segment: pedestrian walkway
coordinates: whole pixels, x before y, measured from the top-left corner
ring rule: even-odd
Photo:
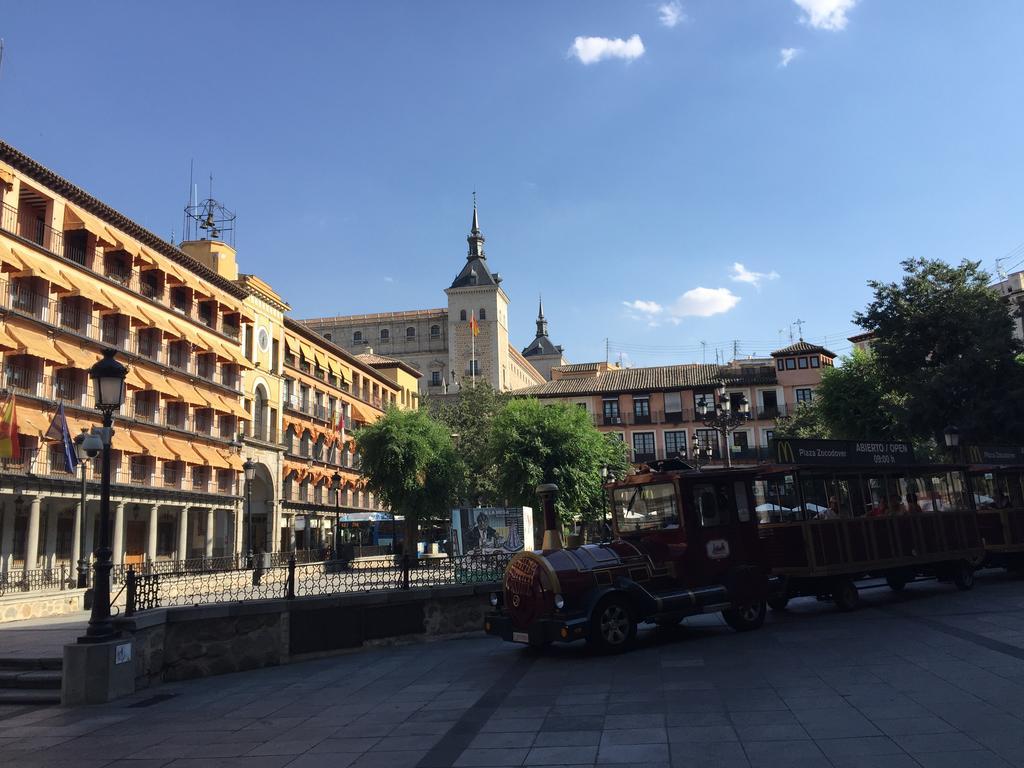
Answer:
[[[82,612],[73,614],[0,623],[0,659],[15,658],[62,658],[64,644],[73,643],[84,632],[88,622],[88,612]]]
[[[919,768],[1024,766],[1024,582],[994,571],[980,577],[974,592],[958,592],[948,584],[914,583],[901,595],[882,588],[866,592],[862,610],[847,614],[812,599],[794,600],[790,611],[771,615],[761,631],[736,634],[715,617],[701,617],[673,630],[644,630],[634,653],[600,658],[579,645],[555,647],[542,654],[485,637],[378,648],[287,666],[161,686],[108,705],[0,713],[0,752],[5,767],[73,765],[77,768],[223,767],[258,768],[470,768],[474,766],[642,766],[646,768],[817,768]]]

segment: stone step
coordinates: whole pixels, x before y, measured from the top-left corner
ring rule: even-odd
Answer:
[[[34,705],[39,706],[60,704],[60,690],[0,689],[0,706],[7,705]]]
[[[20,689],[53,690],[60,690],[62,679],[62,670],[0,670],[0,690]]]
[[[63,661],[61,657],[40,657],[36,658],[14,657],[0,657],[0,671],[21,670],[19,671],[38,670],[58,670],[62,669]]]

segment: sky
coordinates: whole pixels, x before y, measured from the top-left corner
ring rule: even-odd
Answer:
[[[194,164],[200,198],[212,194],[237,214],[236,242],[241,270],[262,276],[291,304],[295,318],[438,307],[464,260],[474,189],[490,267],[504,276],[513,343],[523,348],[533,337],[538,295],[542,293],[552,339],[574,363],[620,357],[631,365],[657,365],[766,354],[798,334],[846,353],[853,314],[871,299],[867,280],[897,280],[903,258],[975,259],[989,267],[1024,241],[1021,133],[1024,5],[1016,0],[770,0],[409,2],[170,2],[7,3],[0,18],[0,137],[168,240],[182,237],[182,207],[188,202],[190,164]]]

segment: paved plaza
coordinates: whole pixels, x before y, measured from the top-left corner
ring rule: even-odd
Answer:
[[[771,615],[762,631],[736,635],[716,617],[694,619],[674,631],[642,631],[637,651],[620,657],[595,657],[583,645],[554,648],[542,654],[483,637],[373,648],[284,667],[161,686],[109,705],[77,708],[8,709],[0,712],[0,764],[11,767],[68,765],[76,768],[182,766],[381,768],[472,766],[634,765],[647,767],[818,766],[889,768],[1024,765],[1024,582],[996,570],[982,575],[974,592],[962,593],[945,584],[917,583],[898,596],[885,588],[865,591],[863,609],[847,615],[812,599],[796,600],[789,612]]]

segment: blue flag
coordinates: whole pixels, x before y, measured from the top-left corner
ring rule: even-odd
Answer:
[[[78,463],[77,455],[68,428],[64,410],[63,403],[60,403],[44,439],[62,443],[67,471],[74,474]]]

